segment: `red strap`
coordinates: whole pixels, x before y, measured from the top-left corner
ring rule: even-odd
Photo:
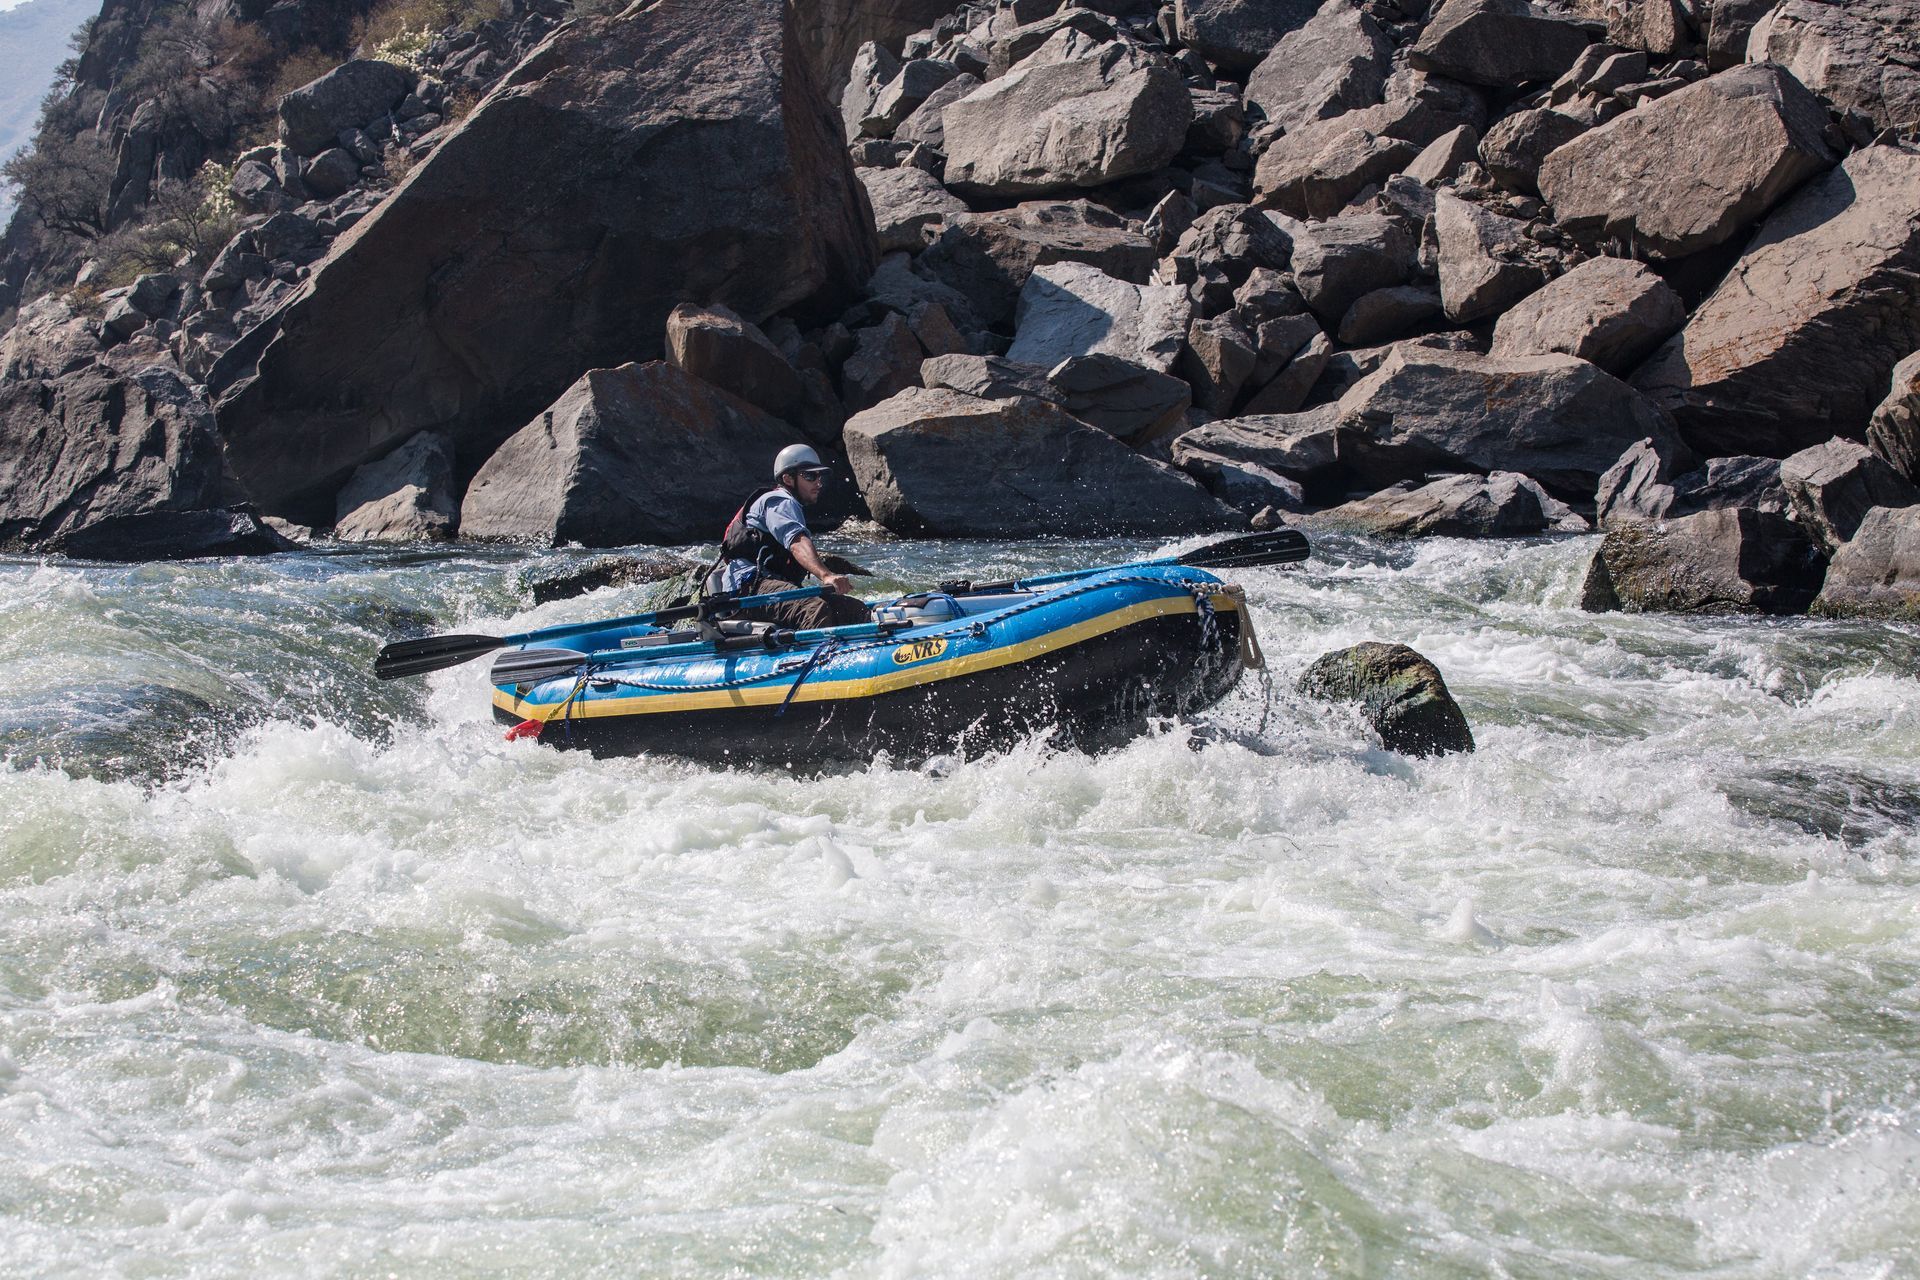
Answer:
[[[544,722],[530,719],[521,722],[509,729],[504,736],[506,741],[514,741],[522,739],[537,739],[544,726]]]

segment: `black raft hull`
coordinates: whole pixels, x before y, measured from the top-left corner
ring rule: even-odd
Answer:
[[[858,697],[793,701],[782,710],[763,703],[675,710],[669,713],[552,717],[539,727],[541,744],[611,756],[656,753],[714,763],[806,768],[868,761],[881,752],[909,761],[947,754],[979,755],[1046,734],[1055,744],[1090,751],[1106,750],[1142,733],[1153,719],[1191,714],[1220,700],[1241,675],[1239,610],[1222,608],[1216,615],[1218,638],[1203,646],[1193,611],[1152,616],[1022,661]],[[496,703],[495,718],[510,725],[522,722],[521,709]]]

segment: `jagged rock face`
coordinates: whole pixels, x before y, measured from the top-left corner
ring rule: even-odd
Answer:
[[[692,376],[739,397],[780,418],[790,415],[805,394],[801,376],[759,328],[724,306],[699,307],[684,303],[669,314],[666,331],[668,361]]]
[[[1829,567],[1820,593],[1811,611],[1825,616],[1881,618],[1920,622],[1920,506],[1896,509],[1876,508],[1866,513],[1852,539],[1841,548]]]
[[[1875,452],[1899,473],[1915,483],[1920,483],[1920,352],[1901,361],[1894,369],[1888,396],[1874,412],[1868,428],[1868,443]]]
[[[1270,121],[1290,128],[1302,122],[1327,118],[1380,102],[1392,52],[1391,43],[1372,16],[1347,0],[1337,0],[1324,6],[1311,21],[1282,37],[1247,79],[1244,99]]]
[[[1017,333],[1007,358],[1049,368],[1072,357],[1107,353],[1162,373],[1170,373],[1183,348],[1191,315],[1191,304],[1184,290],[1168,285],[1137,285],[1106,275],[1097,268],[1077,263],[1060,263],[1036,269],[1020,296]]]
[[[1754,23],[1745,56],[1782,63],[1806,85],[1834,103],[1841,111],[1858,111],[1877,129],[1911,131],[1920,125],[1920,11],[1908,0],[1788,0]]]
[[[1684,303],[1673,289],[1641,263],[1605,257],[1590,260],[1531,295],[1501,316],[1495,328],[1492,355],[1523,356],[1559,352],[1590,361],[1618,377],[1624,377],[1686,322]]]
[[[1586,48],[1589,40],[1581,27],[1543,16],[1522,0],[1444,0],[1411,51],[1415,67],[1474,84],[1494,86],[1513,86],[1558,78]]]
[[[251,381],[242,363],[261,343],[242,343],[214,376],[234,386],[219,408],[232,466],[264,507],[293,514],[339,485],[352,468],[426,426],[450,431],[469,466],[588,369],[662,351],[665,316],[679,301],[722,302],[752,321],[811,300],[835,310],[851,298],[874,270],[873,222],[833,120],[778,0],[743,0],[709,11],[658,5],[615,19],[572,22],[549,37],[419,166],[390,200],[348,232],[279,313]]]
[[[1835,157],[1823,138],[1827,115],[1813,95],[1780,67],[1757,65],[1726,71],[1651,102],[1577,138],[1549,154],[1538,169],[1539,188],[1563,227],[1578,235],[1622,241],[1638,253],[1661,259],[1678,259],[1722,243],[1745,230],[1805,180],[1831,166]]]
[[[1633,523],[1609,531],[1591,565],[1583,593],[1583,607],[1591,611],[1669,612],[1703,614],[1798,614],[1805,611],[1821,587],[1823,561],[1803,530],[1787,517],[1744,508],[1725,508],[1660,523]]]
[[[1689,442],[1704,455],[1755,453],[1781,457],[1837,435],[1861,438],[1898,362],[1920,345],[1920,155],[1886,145],[1861,150],[1798,194],[1768,219],[1718,289],[1696,310],[1686,326],[1634,375],[1634,384],[1672,412]]]
[[[1586,132],[1587,124],[1550,108],[1517,111],[1491,126],[1478,149],[1478,158],[1495,179],[1511,190],[1525,194],[1538,194],[1537,175],[1547,155]]]
[[[920,257],[919,270],[959,294],[972,315],[988,325],[1010,322],[1026,282],[1037,267],[1069,262],[1091,265],[1105,274],[1135,283],[1146,283],[1158,259],[1152,242],[1109,210],[1086,201],[1034,201],[1004,211],[954,218]]]
[[[543,545],[619,546],[642,542],[667,544],[715,538],[744,495],[763,480],[774,454],[793,441],[793,429],[762,411],[659,361],[589,371],[548,409],[502,445],[476,475],[462,502],[460,525],[464,537],[532,542]]]
[[[1302,693],[1325,701],[1358,704],[1388,750],[1411,756],[1429,756],[1475,750],[1470,727],[1437,667],[1418,652],[1404,645],[1369,642],[1321,656],[1302,674],[1298,686]]]
[[[1292,266],[1300,298],[1329,325],[1337,326],[1350,307],[1365,293],[1402,283],[1415,265],[1416,245],[1398,221],[1382,215],[1355,215],[1325,222],[1292,226]]]
[[[1437,197],[1435,221],[1441,294],[1447,317],[1459,325],[1499,314],[1544,284],[1544,272],[1528,260],[1524,225],[1443,192]]]
[[[1004,76],[945,106],[942,115],[947,165],[945,181],[959,191],[1004,197],[1043,194],[1096,186],[1163,167],[1181,151],[1192,116],[1192,103],[1182,78],[1163,61],[1119,41],[1076,48],[1074,42],[1087,42],[1081,33],[1067,29]],[[1048,61],[1057,42],[1068,56]]]
[[[165,349],[143,338],[102,354],[89,322],[61,300],[50,299],[29,307],[0,343],[0,546],[56,545],[100,521],[217,506],[222,498],[220,445],[211,408],[202,391],[172,367]]]
[[[1838,439],[1798,452],[1782,462],[1781,477],[1797,521],[1810,532],[1829,557],[1853,536],[1867,512],[1874,507],[1901,508],[1920,504],[1920,490],[1858,442]]]
[[[946,389],[908,390],[848,420],[845,436],[848,455],[874,518],[893,531],[907,535],[1004,537],[1119,533],[1162,534],[1234,527],[1240,519],[1184,474],[1140,456],[1106,432],[1080,422],[1058,406],[1040,399],[982,400]]]
[[[967,213],[967,207],[948,192],[938,179],[923,170],[909,166],[897,168],[861,168],[856,170],[872,205],[880,251],[918,253],[926,247],[930,235],[937,234],[947,221]]]

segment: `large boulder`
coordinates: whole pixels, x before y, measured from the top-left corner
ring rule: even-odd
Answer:
[[[956,292],[981,323],[1000,325],[1012,320],[1021,291],[1036,267],[1068,262],[1088,264],[1109,276],[1139,284],[1148,282],[1158,258],[1153,242],[1108,209],[1085,200],[1027,202],[1006,210],[952,219],[917,261],[920,272]]]
[[[1685,306],[1679,295],[1658,276],[1640,263],[1616,257],[1594,258],[1546,285],[1502,315],[1496,325],[1491,352],[1498,356],[1528,356],[1559,352],[1587,360],[1623,378],[1686,322]]]
[[[165,349],[144,337],[102,353],[93,334],[93,324],[63,299],[51,298],[29,306],[0,342],[0,546],[21,547],[57,543],[96,523],[158,512],[177,512],[219,506],[222,497],[220,444],[211,408],[202,391],[170,364]]]
[[[477,472],[463,500],[459,526],[464,537],[600,547],[644,542],[670,544],[713,539],[748,491],[764,481],[769,460],[794,438],[791,428],[752,405],[696,379],[672,365],[657,361],[589,371],[546,410],[503,444]]]
[[[1478,148],[1478,159],[1497,182],[1511,190],[1525,194],[1538,194],[1538,172],[1546,157],[1587,131],[1589,123],[1549,108],[1535,108],[1513,112],[1490,127]]]
[[[906,391],[848,420],[844,434],[848,455],[873,517],[892,531],[913,536],[1015,537],[1036,535],[1167,534],[1233,527],[1240,519],[1181,472],[1138,455],[1108,433],[1082,423],[1056,405],[1034,398],[988,401],[950,391],[919,388]]]
[[[1223,461],[1257,467],[1302,484],[1310,494],[1346,488],[1342,444],[1344,430],[1337,406],[1329,405],[1305,412],[1251,415],[1205,423],[1181,435],[1173,442],[1171,453],[1175,464],[1203,475],[1207,468]]]
[[[392,111],[415,88],[414,74],[391,62],[359,58],[345,63],[283,96],[278,104],[280,140],[300,156],[311,156],[334,146],[340,132],[361,127]]]
[[[804,386],[798,371],[758,327],[724,305],[700,306],[681,304],[668,315],[666,327],[667,360],[695,378],[733,394],[777,417],[789,417],[804,396]]]
[[[1244,97],[1248,106],[1257,109],[1268,121],[1290,128],[1304,122],[1329,118],[1381,101],[1392,52],[1391,42],[1372,15],[1349,0],[1326,3],[1309,22],[1282,37],[1247,78]]]
[[[1175,0],[1175,29],[1181,41],[1227,72],[1237,74],[1254,68],[1286,34],[1307,24],[1319,8],[1322,0]]]
[[[1764,63],[1726,71],[1650,102],[1576,138],[1549,154],[1538,169],[1538,187],[1564,229],[1595,240],[1615,239],[1650,257],[1673,260],[1711,248],[1741,233],[1808,178],[1830,167],[1836,158],[1823,137],[1827,115],[1815,97],[1783,68]]]
[[[1787,517],[1746,508],[1723,508],[1662,522],[1624,524],[1608,532],[1593,559],[1583,591],[1583,607],[1594,612],[1608,611],[1788,615],[1803,613],[1820,589],[1824,561],[1804,531]]]
[[[921,364],[920,380],[923,387],[943,388],[986,399],[1003,400],[1030,396],[1060,405],[1075,417],[1138,446],[1156,440],[1184,423],[1184,415],[1193,400],[1187,382],[1110,354],[1070,356],[1052,368],[1018,362],[1001,357],[954,354],[929,358]]]
[[[1300,128],[1269,148],[1257,164],[1254,185],[1262,202],[1296,218],[1326,219],[1338,215],[1363,189],[1386,181],[1419,156],[1421,144],[1349,123],[1350,115]]]
[[[1551,528],[1583,532],[1587,524],[1528,478],[1513,472],[1496,471],[1486,475],[1449,475],[1423,483],[1411,481],[1318,513],[1304,521],[1309,527],[1331,528],[1391,537],[1445,536],[1478,538],[1532,535]]]
[[[1907,479],[1920,485],[1920,353],[1915,353],[1895,365],[1888,395],[1875,410],[1869,422],[1866,440],[1874,452]]]
[[[1826,616],[1883,618],[1920,623],[1920,507],[1910,506],[1898,509],[1876,508],[1866,513],[1852,539],[1843,546],[1830,564],[1820,593],[1812,605],[1812,612]]]
[[[879,249],[883,252],[902,251],[918,254],[948,221],[967,214],[967,206],[948,192],[938,178],[915,166],[888,168],[863,167],[856,170],[872,205]]]
[[[1529,259],[1534,244],[1525,236],[1525,225],[1442,191],[1436,196],[1435,223],[1441,296],[1447,318],[1461,325],[1499,314],[1544,284],[1545,272]]]
[[[414,541],[450,538],[453,534],[459,508],[454,487],[454,453],[452,442],[441,432],[421,432],[384,458],[359,468],[337,496],[334,536],[342,541]]]
[[[1876,129],[1891,129],[1910,134],[1920,126],[1920,68],[1912,53],[1920,42],[1920,9],[1908,0],[1785,0],[1753,25],[1745,56],[1783,64],[1806,85],[1844,111],[1859,112]],[[1716,20],[1722,3],[1738,9],[1737,0],[1715,0]]]
[[[1523,0],[1444,0],[1412,49],[1412,62],[1417,68],[1473,84],[1501,87],[1556,80],[1589,45],[1587,33],[1577,25],[1545,16]]]
[[[273,554],[298,548],[248,506],[187,510],[153,510],[102,519],[78,529],[53,543],[51,548],[74,558],[118,562],[144,562]]]
[[[1920,194],[1920,155],[1888,145],[1862,149],[1798,194],[1768,219],[1717,290],[1696,309],[1685,328],[1634,374],[1635,384],[1672,412],[1691,444],[1704,455],[1754,453],[1783,456],[1838,435],[1861,438],[1898,362],[1920,347]]]
[[[1014,341],[1007,353],[1009,359],[1050,368],[1071,357],[1102,354],[1115,356],[1161,373],[1171,373],[1183,349],[1191,317],[1191,303],[1185,290],[1173,285],[1137,285],[1108,275],[1089,265],[1063,262],[1035,269],[1021,292]]]
[[[1299,296],[1330,327],[1336,327],[1352,305],[1364,294],[1404,282],[1415,266],[1417,246],[1401,222],[1384,215],[1352,215],[1320,223],[1296,225],[1293,229],[1292,267]]]
[[[1475,750],[1470,727],[1436,666],[1416,651],[1403,645],[1368,642],[1319,657],[1302,675],[1297,686],[1306,696],[1337,703],[1357,703],[1387,749],[1408,756],[1430,756]]]
[[[1699,463],[1692,453],[1676,442],[1647,439],[1634,444],[1601,478],[1595,497],[1596,520],[1602,527],[1695,514],[1704,511],[1743,507],[1769,514],[1786,514],[1791,506],[1782,480],[1780,460],[1752,456],[1721,457]]]
[[[1852,537],[1869,510],[1876,507],[1901,508],[1920,504],[1920,490],[1864,446],[1855,441],[1835,439],[1791,455],[1781,464],[1781,478],[1797,520],[1807,529],[1829,557]]]
[[[1119,40],[1086,48],[1060,61],[1047,60],[1049,45],[1009,72],[944,107],[945,182],[958,191],[1003,197],[1050,193],[1095,186],[1164,167],[1181,150],[1193,112],[1187,88],[1180,76],[1162,60]],[[1076,31],[1061,31],[1053,41],[1086,40]]]
[[[722,302],[753,322],[801,304],[836,312],[855,296],[875,266],[871,213],[781,0],[741,0],[710,11],[666,4],[565,23],[546,39],[413,169],[398,192],[346,233],[271,321],[225,355],[213,381],[229,389],[218,409],[232,469],[267,510],[287,514],[333,492],[354,468],[425,427],[449,431],[469,466],[568,387],[582,370],[661,353],[666,315],[679,301]],[[257,377],[245,364],[257,352]]]

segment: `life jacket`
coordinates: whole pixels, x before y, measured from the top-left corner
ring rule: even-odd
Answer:
[[[759,487],[746,497],[726,527],[720,543],[722,564],[739,559],[755,565],[757,576],[771,577],[798,585],[806,580],[807,572],[791,554],[767,531],[749,525],[746,516],[752,505],[762,497],[781,488],[777,483]]]

